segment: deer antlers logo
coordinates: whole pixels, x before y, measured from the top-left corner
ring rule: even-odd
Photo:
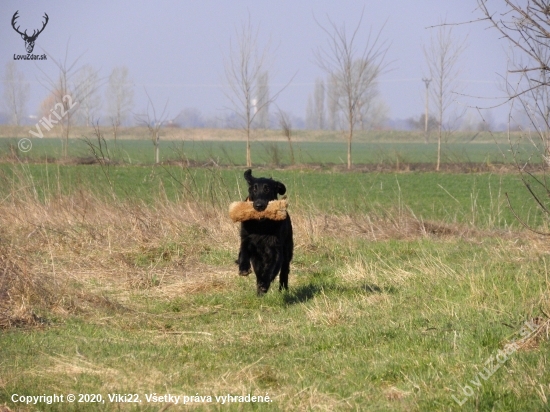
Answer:
[[[18,17],[18,10],[13,15],[11,23],[14,30],[19,33],[25,42],[25,46],[28,54],[33,52],[36,39],[41,32],[43,31],[47,24],[49,19],[48,14],[44,13],[45,20],[41,29],[37,31],[38,30],[33,30],[33,34],[29,36],[26,29],[23,33],[19,29],[20,25],[16,27],[16,21]]]

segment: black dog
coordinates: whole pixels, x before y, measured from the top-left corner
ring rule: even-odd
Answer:
[[[272,282],[278,274],[280,283],[279,290],[288,289],[288,276],[293,255],[293,237],[291,221],[287,213],[286,219],[278,221],[266,219],[243,221],[241,225],[241,244],[238,258],[236,262],[239,266],[239,275],[246,276],[251,273],[251,263],[256,275],[257,281],[257,294],[262,295],[267,292]],[[253,202],[253,208],[260,212],[266,209],[269,201],[276,200],[278,194],[283,195],[286,191],[285,185],[270,178],[254,178],[250,169],[244,172],[244,177],[248,184],[248,200]]]

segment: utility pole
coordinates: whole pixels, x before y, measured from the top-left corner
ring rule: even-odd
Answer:
[[[422,79],[425,84],[426,88],[425,107],[425,143],[428,143],[428,122],[429,112],[428,114],[429,108],[429,85],[432,79],[422,78],[424,79]]]

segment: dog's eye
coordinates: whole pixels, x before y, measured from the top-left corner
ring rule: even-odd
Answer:
[[[269,193],[269,188],[268,186],[264,186],[263,188],[263,192],[265,193]]]
[[[255,183],[253,187],[253,191],[255,194],[258,190],[258,185],[256,184]]]

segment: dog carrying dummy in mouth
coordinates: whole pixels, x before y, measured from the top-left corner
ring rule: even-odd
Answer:
[[[283,199],[269,201],[267,208],[261,212],[254,209],[252,201],[240,201],[231,203],[229,207],[229,217],[235,222],[240,222],[252,220],[259,220],[266,219],[279,221],[281,220],[285,220],[287,216],[287,212],[288,202],[286,198],[281,198]]]

